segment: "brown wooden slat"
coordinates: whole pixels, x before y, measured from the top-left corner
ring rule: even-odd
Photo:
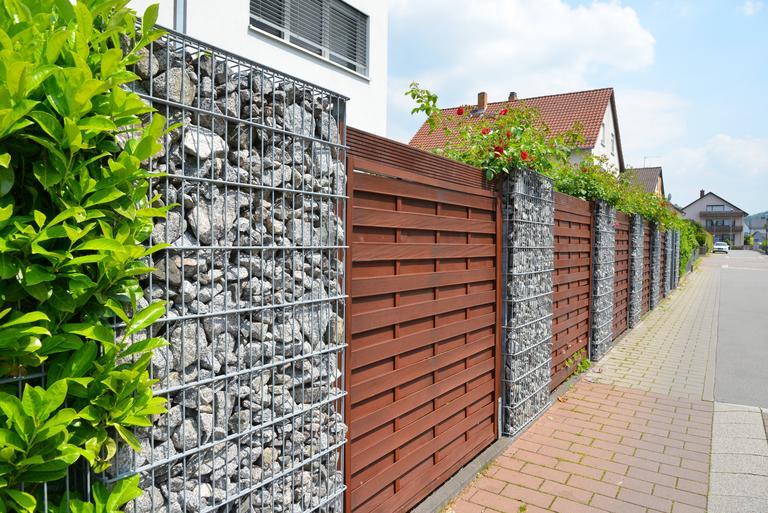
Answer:
[[[394,450],[402,444],[402,439],[412,439],[433,428],[460,411],[487,396],[492,396],[494,391],[494,381],[489,381],[472,389],[466,394],[454,401],[449,402],[445,407],[437,409],[413,421],[396,432],[388,434],[385,438],[375,440],[365,444],[359,444],[355,446],[352,460],[353,464],[352,472],[355,473]]]
[[[401,323],[440,314],[491,303],[495,303],[495,291],[485,291],[476,293],[447,298],[381,309],[376,311],[351,315],[351,327],[353,335],[362,332],[396,323]]]
[[[398,197],[402,197],[447,204],[464,206],[486,211],[493,211],[495,207],[495,198],[482,195],[474,195],[410,182],[403,180],[393,180],[388,177],[363,173],[357,173],[355,179],[355,190]]]
[[[353,279],[350,293],[355,297],[359,297],[437,287],[466,283],[472,283],[496,280],[496,268],[483,269],[421,273],[406,274],[394,276],[358,278]]]
[[[491,221],[477,220],[399,211],[361,207],[352,207],[352,213],[353,223],[357,226],[364,226],[390,228],[403,228],[421,230],[437,230],[451,232],[461,232],[493,234],[496,230],[495,222]]]
[[[476,379],[480,376],[491,373],[494,369],[495,363],[492,359],[487,359],[449,377],[376,410],[352,418],[350,428],[353,437],[357,438],[367,433],[378,426],[391,421],[398,417],[459,387],[464,386],[465,383]],[[355,401],[355,397],[351,397],[351,401]]]
[[[490,415],[496,406],[492,403],[481,408],[460,422],[456,423],[439,435],[417,449],[412,451],[396,462],[363,483],[358,484],[353,481],[351,494],[353,505],[366,497],[379,490],[389,482],[396,479],[423,459],[436,452],[458,436]]]
[[[428,260],[440,258],[457,258],[490,257],[495,256],[495,244],[434,244],[402,243],[370,243],[353,241],[351,252],[352,262],[395,260],[401,259],[414,260]]]
[[[352,350],[349,365],[354,369],[407,352],[443,341],[466,333],[470,333],[485,328],[494,326],[495,320],[495,314],[489,314],[455,322],[437,327],[424,330],[401,337],[365,346],[359,350]]]
[[[470,344],[465,344],[412,364],[389,372],[385,372],[367,380],[355,382],[350,391],[356,402],[362,401],[370,397],[407,383],[418,378],[454,364],[486,349],[493,348],[495,336],[491,335]]]

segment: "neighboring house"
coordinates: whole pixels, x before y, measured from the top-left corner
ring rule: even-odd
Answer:
[[[631,168],[626,170],[626,172],[632,182],[640,186],[645,192],[654,194],[660,197],[665,197],[662,167],[646,167],[644,168]]]
[[[502,108],[513,108],[523,105],[537,109],[542,119],[555,135],[563,133],[573,127],[576,122],[582,126],[583,145],[572,156],[573,161],[578,162],[587,154],[605,156],[610,164],[617,172],[624,172],[624,162],[619,129],[614,92],[612,88],[593,90],[520,99],[515,92],[509,94],[508,100],[488,103],[487,93],[479,92],[477,104],[472,106],[471,115],[478,117],[496,115]],[[427,150],[443,147],[447,141],[447,137],[442,130],[436,130],[429,134],[429,124],[424,123],[410,141],[410,145]],[[454,112],[457,107],[444,109],[444,112]]]
[[[715,242],[724,241],[735,247],[743,247],[744,218],[748,214],[714,193],[701,190],[699,198],[683,208],[686,217],[700,223],[708,232],[712,233]]]
[[[384,0],[370,1],[358,0],[230,0],[215,2],[204,0],[167,0],[160,2],[159,25],[171,28],[212,45],[348,97],[346,119],[348,124],[381,135],[386,135],[388,2]],[[158,0],[131,0],[130,5],[141,15],[146,7]]]

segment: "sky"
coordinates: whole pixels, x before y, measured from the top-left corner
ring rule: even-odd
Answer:
[[[683,207],[697,198],[701,189],[712,191],[749,213],[768,210],[768,0],[650,0],[646,1],[508,0],[390,0],[389,30],[388,136],[407,143],[424,118],[409,113],[414,103],[403,94],[413,80],[438,94],[441,107],[475,103],[478,91],[487,91],[491,102],[505,99],[512,90],[521,98],[604,87],[614,87],[623,149],[627,167],[663,166],[665,187],[673,202]]]

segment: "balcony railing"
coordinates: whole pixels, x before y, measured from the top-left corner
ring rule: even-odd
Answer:
[[[702,211],[699,215],[703,218],[707,218],[711,219],[716,218],[734,218],[739,219],[743,217],[743,213],[736,211]]]

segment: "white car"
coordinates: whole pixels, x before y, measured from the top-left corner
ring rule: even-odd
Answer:
[[[715,242],[713,246],[713,253],[716,253],[721,252],[727,254],[728,254],[730,249],[728,243],[724,242]]]

